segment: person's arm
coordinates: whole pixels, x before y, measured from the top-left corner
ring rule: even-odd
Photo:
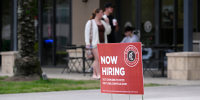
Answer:
[[[103,17],[104,21],[108,24],[109,24],[109,20],[107,16],[107,15],[104,14]]]
[[[111,28],[110,24],[107,23],[103,21],[101,21],[104,26],[106,35],[109,35],[111,32]]]
[[[126,39],[126,37],[124,37],[122,41],[119,43],[125,43]]]
[[[90,44],[90,32],[91,28],[90,30],[91,26],[91,22],[93,21],[90,20],[86,23],[85,28],[85,40],[86,46],[89,46]]]

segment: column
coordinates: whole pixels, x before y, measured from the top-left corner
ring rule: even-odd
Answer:
[[[198,0],[197,1],[197,5],[196,3],[197,8],[196,12],[197,10],[196,14],[197,12],[197,18],[196,16],[197,20],[196,18],[197,22],[196,32],[200,32],[200,1]]]
[[[155,43],[156,45],[160,44],[160,40],[158,39],[160,39],[160,35],[161,23],[161,10],[162,8],[161,3],[162,5],[161,0],[155,0]]]
[[[136,23],[135,21],[136,25],[136,30],[140,30],[141,18],[141,0],[135,0],[136,4],[135,2],[135,15],[136,21],[135,19]]]
[[[1,16],[0,16],[0,51],[1,51],[1,46],[2,46],[2,0],[0,0],[0,14]],[[1,57],[0,60],[1,60]],[[0,62],[2,62],[0,61]],[[1,63],[0,64],[1,64]]]
[[[12,8],[13,6],[12,12],[12,16],[13,14],[12,19],[12,35],[10,36],[12,36],[11,40],[12,38],[11,42],[12,41],[11,45],[13,46],[11,47],[13,51],[17,51],[17,42],[18,44],[17,39],[17,17],[18,19],[17,14],[17,8],[18,10],[17,4],[18,0],[12,0],[12,6],[13,4]]]
[[[174,13],[173,26],[173,43],[175,47],[175,51],[176,51],[177,41],[177,36],[178,22],[178,0],[174,0]]]
[[[53,25],[52,29],[53,33],[53,54],[52,52],[53,58],[53,65],[56,65],[56,0],[53,0]]]
[[[184,40],[183,38],[184,42],[184,51],[192,51],[193,47],[192,41],[193,39],[192,40],[193,34],[193,0],[184,0]]]
[[[39,34],[38,38],[39,36],[38,42],[39,40],[39,59],[41,66],[43,61],[42,57],[42,53],[43,49],[42,50],[43,46],[42,42],[43,34],[43,0],[38,0],[38,33],[39,31],[38,36]]]

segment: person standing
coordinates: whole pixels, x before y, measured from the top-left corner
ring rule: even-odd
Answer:
[[[118,30],[119,29],[117,21],[112,15],[114,10],[112,3],[109,2],[105,4],[104,7],[104,13],[103,18],[107,23],[108,21],[111,26],[111,32],[108,36],[108,43],[116,43],[115,36],[115,34]]]
[[[85,38],[86,48],[92,48],[92,52],[94,56],[94,61],[92,65],[93,67],[93,76],[91,77],[99,79],[100,77],[100,73],[99,60],[98,53],[97,44],[102,43],[107,43],[108,39],[107,41],[107,35],[110,34],[111,28],[111,26],[109,24],[102,20],[103,12],[103,10],[98,8],[99,9],[95,9],[91,16],[90,20],[88,20],[85,26]]]

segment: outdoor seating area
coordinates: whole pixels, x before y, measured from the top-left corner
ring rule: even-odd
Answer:
[[[70,46],[65,46],[67,54],[65,59],[66,61],[66,65],[63,70],[62,73],[66,72],[70,73],[68,72],[73,72],[84,73],[84,74],[88,72],[91,72],[91,67],[93,59],[88,59],[86,58],[86,54],[85,52],[86,50],[84,45],[79,46],[75,45],[68,45]]]
[[[167,46],[148,46],[144,46],[142,50],[143,69],[144,73],[147,73],[154,77],[166,77],[167,72],[167,60],[166,53],[173,52],[175,52],[174,51],[173,47]],[[65,60],[66,60],[66,64],[61,73],[71,73],[73,72],[84,73],[85,76],[85,73],[92,73],[92,63],[94,59],[87,59],[86,54],[86,49],[84,45],[67,45],[69,46],[64,46],[66,50],[67,54]]]
[[[166,77],[167,75],[166,70],[167,72],[167,60],[166,53],[173,52],[174,52],[175,47],[174,46],[164,45],[154,45],[150,46],[143,46],[142,52],[143,66],[143,72],[145,73],[149,73],[151,76],[156,77]]]

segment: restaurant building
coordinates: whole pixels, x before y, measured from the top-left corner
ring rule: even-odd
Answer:
[[[113,15],[117,20],[120,27],[119,31],[115,33],[114,37],[116,41],[116,43],[121,41],[123,37],[124,27],[127,23],[131,24],[136,30],[140,30],[141,41],[144,46],[151,46],[155,45],[160,46],[171,46],[175,47],[175,50],[182,51],[199,51],[200,31],[200,0],[37,0],[38,16],[35,17],[35,23],[36,37],[37,43],[35,47],[39,57],[43,66],[56,65],[63,65],[63,59],[66,52],[65,46],[70,45],[84,45],[84,31],[85,25],[90,16],[95,8],[103,8],[106,2],[111,2],[114,6],[114,11]],[[18,44],[17,33],[17,0],[0,0],[0,51],[17,51]]]

